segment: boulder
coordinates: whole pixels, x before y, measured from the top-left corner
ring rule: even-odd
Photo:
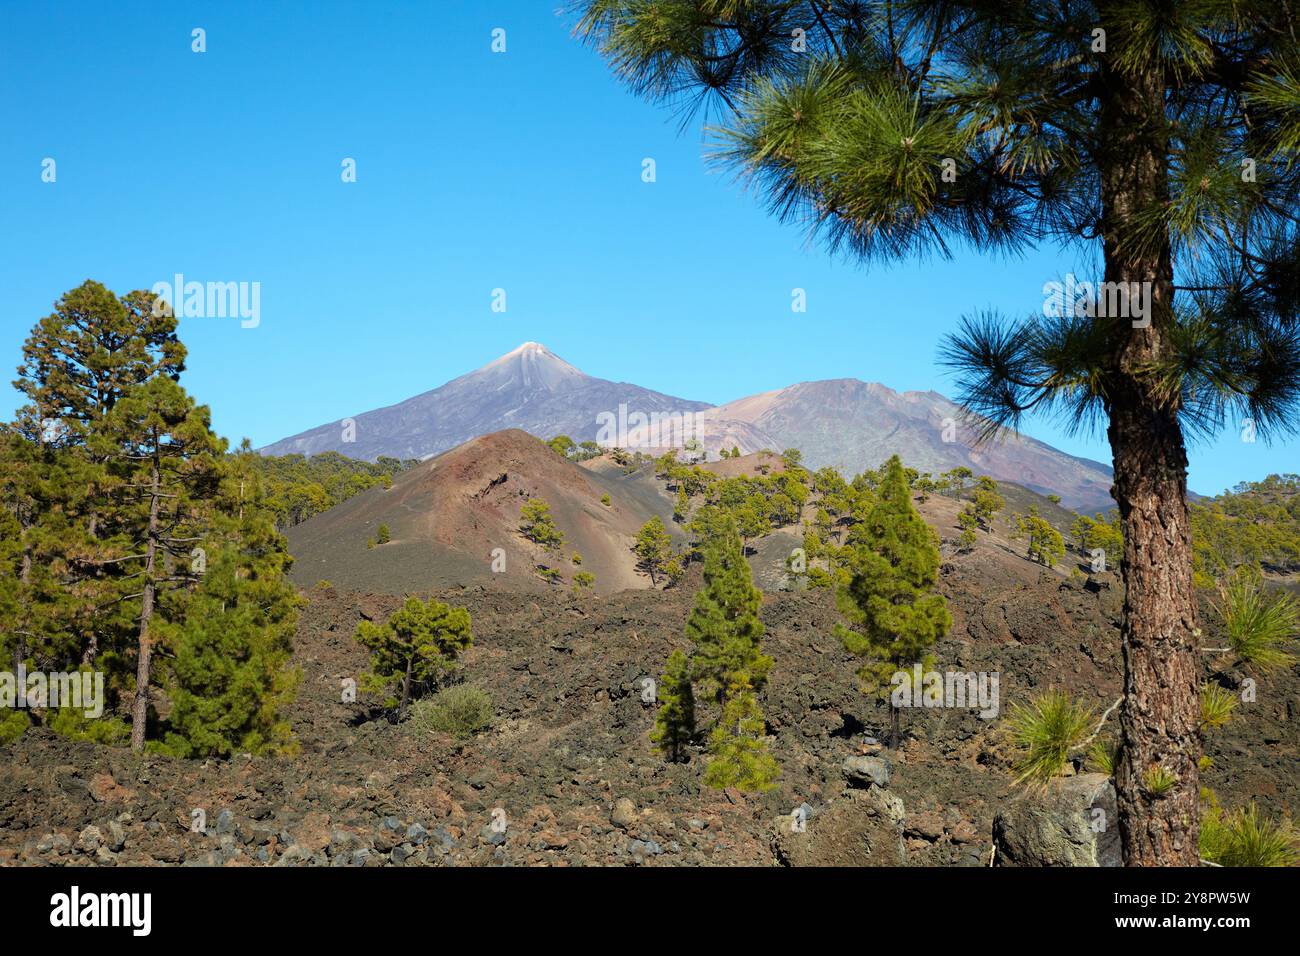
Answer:
[[[845,759],[842,769],[850,785],[855,787],[868,788],[873,784],[879,787],[888,787],[890,779],[890,764],[886,758],[866,755],[855,755]]]
[[[773,843],[774,853],[783,865],[801,867],[812,866],[863,867],[906,866],[907,856],[903,838],[904,805],[899,798],[873,785],[868,789],[851,789],[806,820],[802,832],[795,831],[792,813],[781,817]]]
[[[620,798],[615,802],[610,818],[611,823],[616,826],[625,829],[637,822],[639,818],[637,812],[635,804],[629,798]]]
[[[993,830],[997,866],[1121,866],[1121,856],[1114,787],[1110,778],[1103,774],[1089,773],[1054,781],[1041,791],[1028,793],[1006,806],[994,819]]]

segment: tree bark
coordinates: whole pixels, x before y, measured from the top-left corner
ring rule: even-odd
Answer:
[[[410,695],[411,675],[413,666],[414,654],[408,658],[403,681],[403,691],[402,696],[398,710],[398,720],[405,714],[409,701]]]
[[[1167,194],[1168,157],[1164,117],[1164,83],[1158,70],[1139,76],[1103,70],[1105,92],[1100,120],[1105,281],[1150,284],[1148,320],[1099,315],[1095,320],[1111,323],[1114,347],[1106,376],[1108,435],[1114,459],[1114,489],[1124,537],[1122,568],[1125,591],[1122,625],[1124,692],[1120,718],[1121,748],[1115,776],[1120,834],[1125,866],[1198,865],[1200,735],[1191,540],[1186,493],[1186,454],[1177,398],[1159,394],[1149,364],[1167,355],[1173,312],[1173,261],[1168,235],[1138,239],[1132,228],[1138,215],[1162,211]],[[1166,793],[1153,793],[1147,783],[1156,767],[1172,774],[1177,782]]]
[[[132,715],[131,745],[133,752],[143,751],[148,712],[151,669],[151,641],[149,626],[154,611],[155,593],[154,575],[156,563],[158,532],[158,516],[160,497],[160,465],[156,453],[152,464],[151,497],[146,546],[142,600],[138,631],[138,652],[136,684]]]

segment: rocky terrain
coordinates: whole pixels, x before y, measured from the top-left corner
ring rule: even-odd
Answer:
[[[682,638],[699,571],[671,591],[633,590],[575,598],[559,588],[524,594],[491,583],[439,592],[472,612],[475,638],[460,676],[490,692],[498,719],[493,727],[463,742],[390,723],[364,701],[344,703],[341,687],[365,668],[365,655],[351,637],[359,619],[381,617],[401,601],[398,595],[311,588],[294,652],[303,678],[291,715],[301,750],[296,756],[187,762],[76,743],[37,729],[0,751],[0,864],[197,865],[897,865],[988,866],[999,831],[998,863],[1036,863],[1046,853],[1084,863],[1108,851],[1079,824],[1079,812],[1104,800],[1104,779],[1086,774],[1060,789],[1066,834],[1036,832],[1040,799],[1010,786],[1012,750],[1003,730],[1008,709],[1048,686],[1062,687],[1103,709],[1119,694],[1118,587],[1109,574],[1085,580],[1034,566],[989,535],[970,553],[947,558],[940,581],[956,623],[935,654],[939,668],[999,673],[1001,717],[984,721],[971,709],[923,709],[904,712],[905,739],[897,752],[880,750],[887,709],[858,691],[852,660],[831,633],[837,614],[829,591],[769,591],[764,603],[765,648],[776,660],[762,703],[782,777],[777,789],[759,796],[703,788],[701,753],[682,764],[667,764],[646,739],[654,714],[640,690]],[[1294,672],[1261,684],[1257,702],[1207,743],[1216,764],[1203,778],[1229,806],[1254,799],[1273,812],[1297,809],[1300,689]]]

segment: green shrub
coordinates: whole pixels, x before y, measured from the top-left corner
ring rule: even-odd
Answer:
[[[95,743],[110,746],[124,746],[130,741],[130,727],[127,722],[119,718],[106,715],[94,719],[86,717],[82,711],[71,707],[61,707],[47,712],[44,719],[47,726],[57,734],[75,741]]]
[[[1178,783],[1178,776],[1159,764],[1148,769],[1143,776],[1143,787],[1151,796],[1159,798],[1171,792]]]
[[[1094,718],[1093,708],[1075,701],[1065,692],[1049,690],[1026,706],[1016,704],[1011,715],[1009,725],[1011,736],[1024,753],[1015,766],[1016,782],[1043,785],[1062,772],[1072,751],[1083,743]]]
[[[19,739],[26,731],[30,725],[29,717],[25,711],[15,709],[0,717],[0,745],[9,744]]]
[[[1233,693],[1211,682],[1206,682],[1201,686],[1200,699],[1200,728],[1204,730],[1222,727],[1231,720],[1237,704],[1237,698]]]
[[[377,544],[382,545],[391,542],[391,531],[387,523],[379,524],[377,531]]]
[[[466,738],[491,727],[495,720],[494,708],[489,694],[477,686],[470,684],[457,684],[442,690],[412,705],[408,724],[416,733],[425,734],[435,732],[448,734],[458,739]]]
[[[1249,568],[1241,568],[1220,587],[1220,597],[1215,607],[1227,638],[1229,648],[1239,661],[1266,674],[1292,665],[1297,659],[1291,648],[1300,626],[1300,606],[1292,596],[1284,592],[1265,593],[1260,572]]]
[[[1203,809],[1200,834],[1200,854],[1203,859],[1227,867],[1279,867],[1294,866],[1300,863],[1300,838],[1287,818],[1271,819],[1263,816],[1254,803],[1234,812],[1226,813],[1218,806],[1211,791],[1208,804]]]
[[[1099,739],[1093,743],[1088,752],[1088,765],[1093,771],[1103,773],[1108,776],[1113,776],[1118,762],[1119,748],[1118,741],[1105,740]]]

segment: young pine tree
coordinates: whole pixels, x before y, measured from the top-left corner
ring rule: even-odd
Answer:
[[[704,582],[686,626],[686,636],[694,643],[689,663],[691,677],[715,703],[720,714],[709,738],[710,763],[706,769],[706,783],[711,786],[734,786],[753,791],[769,789],[779,772],[764,739],[765,725],[756,694],[764,685],[773,662],[759,647],[764,630],[758,616],[763,594],[755,586],[733,515],[714,506],[705,506],[692,524],[701,541]]]
[[[695,732],[695,707],[691,677],[691,665],[686,653],[676,649],[668,658],[665,672],[660,681],[657,692],[659,707],[650,738],[665,754],[671,762],[682,761],[684,748],[693,739]]]
[[[672,540],[660,518],[656,515],[647,521],[640,530],[635,541],[633,549],[638,559],[638,568],[649,574],[653,586],[657,586],[658,581],[673,560]]]
[[[1026,289],[1025,319],[973,318],[949,344],[947,360],[962,373],[961,400],[992,427],[1015,426],[1026,412],[1058,411],[1067,424],[1106,423],[1124,542],[1122,749],[1116,779],[1121,840],[1126,865],[1197,865],[1199,665],[1184,431],[1208,433],[1244,420],[1249,430],[1293,431],[1300,422],[1300,268],[1300,60],[1291,5],[1237,0],[1035,3],[858,0],[797,3],[784,0],[583,0],[578,33],[597,46],[632,89],[651,98],[722,109],[722,155],[752,179],[780,217],[801,221],[865,261],[899,259],[966,246],[980,252],[1014,252],[1051,242],[1083,252],[1098,262],[1107,291],[1044,317],[1040,279]],[[1154,800],[1140,778],[1156,762],[1170,769],[1177,785]]]
[[[166,630],[168,689],[172,704],[165,737],[167,749],[181,756],[227,756],[234,752],[286,751],[294,747],[284,713],[301,676],[289,663],[300,601],[286,576],[292,561],[283,538],[274,527],[274,511],[266,505],[252,450],[243,449],[224,460],[213,525],[201,549],[201,581],[186,604],[182,621]]]
[[[762,653],[760,643],[764,630],[758,616],[763,594],[753,585],[751,570],[743,554],[740,538],[733,517],[709,507],[697,523],[704,536],[702,544],[704,585],[697,594],[695,604],[686,626],[686,636],[693,642],[692,665],[695,679],[721,709],[733,688],[746,687],[761,691],[773,660]]]
[[[866,659],[858,673],[868,691],[887,691],[894,674],[929,660],[928,650],[952,625],[944,598],[934,592],[940,559],[937,540],[913,506],[903,465],[896,455],[887,462],[874,506],[855,530],[854,542],[849,548],[850,581],[838,591],[837,602],[849,625],[837,625],[836,632],[849,652]],[[900,713],[891,699],[890,747],[898,747]]]
[[[558,550],[564,539],[564,535],[555,524],[550,512],[549,504],[541,499],[528,499],[521,507],[519,530],[529,540],[549,550]]]
[[[762,792],[773,788],[779,776],[779,767],[767,748],[765,740],[765,722],[753,690],[744,684],[733,687],[726,701],[720,721],[710,734],[709,751],[710,759],[705,771],[704,781],[707,786],[718,788],[734,787],[745,792]]]
[[[403,606],[381,625],[364,620],[357,626],[356,640],[371,651],[371,669],[364,679],[365,686],[372,690],[397,689],[400,695],[389,700],[395,704],[400,718],[414,694],[431,686],[441,675],[455,667],[459,654],[472,645],[471,619],[468,611],[431,599],[426,603],[409,596]]]

